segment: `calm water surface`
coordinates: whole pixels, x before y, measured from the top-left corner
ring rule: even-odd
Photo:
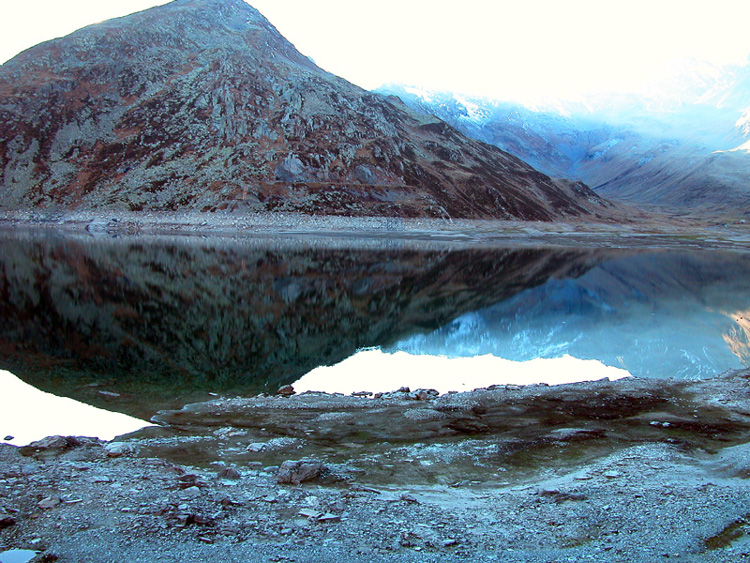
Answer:
[[[378,347],[383,353],[456,357],[494,356],[519,362],[565,356],[596,361],[638,376],[692,378],[709,376],[750,365],[750,255],[738,252],[569,248],[476,248],[446,244],[427,246],[388,240],[360,242],[282,238],[213,239],[183,238],[117,239],[51,234],[6,234],[0,237],[0,366],[40,389],[147,419],[157,410],[209,397],[208,393],[244,394],[275,390],[320,366],[329,366],[350,358],[363,348]],[[366,372],[349,374],[367,389]]]

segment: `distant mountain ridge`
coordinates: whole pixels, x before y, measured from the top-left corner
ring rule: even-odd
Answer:
[[[614,207],[581,184],[553,180],[497,148],[469,139],[437,118],[408,109],[399,99],[367,92],[321,69],[294,48],[259,12],[240,0],[177,0],[169,4],[93,26],[27,50],[0,68],[0,209],[37,209],[186,210],[247,212],[277,210],[325,214],[505,218],[548,220],[574,216],[609,218]]]
[[[724,210],[734,208],[750,208],[750,65],[721,71],[713,68],[694,84],[672,85],[671,97],[662,99],[620,96],[593,98],[584,102],[563,104],[556,107],[531,109],[516,103],[497,101],[445,92],[426,91],[399,85],[385,85],[378,92],[398,96],[414,109],[431,112],[468,135],[502,148],[550,176],[585,182],[601,195],[638,204],[653,204],[674,209]]]

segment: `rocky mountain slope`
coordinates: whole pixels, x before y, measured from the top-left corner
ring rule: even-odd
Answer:
[[[240,211],[281,210],[331,214],[548,219],[580,215],[607,215],[612,207],[583,185],[554,181],[499,149],[471,140],[438,119],[407,108],[399,99],[370,93],[324,71],[300,54],[261,14],[240,0],[177,0],[165,6],[84,28],[72,35],[31,48],[0,67],[0,184],[4,209],[219,210]]]
[[[399,96],[411,107],[434,114],[468,135],[500,147],[549,175],[584,182],[602,196],[633,202],[659,205],[673,210],[682,208],[707,210],[746,209],[750,207],[750,155],[747,142],[750,137],[748,94],[750,90],[750,69],[750,65],[734,69],[711,69],[711,73],[692,75],[696,83],[671,85],[669,98],[650,99],[626,96],[593,98],[581,103],[565,103],[544,109],[530,109],[519,104],[457,95],[453,93],[424,91],[399,85],[384,86],[379,92]]]

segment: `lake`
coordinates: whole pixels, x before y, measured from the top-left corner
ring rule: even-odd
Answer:
[[[560,382],[622,376],[700,378],[750,366],[750,255],[741,252],[693,249],[542,247],[371,238],[355,240],[342,237],[97,237],[41,231],[3,232],[0,241],[0,366],[39,390],[148,420],[158,410],[221,395],[245,395],[275,391],[283,385],[342,392],[389,390],[403,385],[456,391],[496,383]],[[314,371],[315,379],[299,379]]]

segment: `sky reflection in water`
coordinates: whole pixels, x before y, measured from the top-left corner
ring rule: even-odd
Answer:
[[[123,414],[106,411],[68,398],[59,397],[39,390],[25,383],[9,372],[0,370],[0,433],[2,442],[18,446],[22,446],[51,435],[96,437],[105,440],[111,440],[117,436],[133,432],[150,425],[149,423]]]

